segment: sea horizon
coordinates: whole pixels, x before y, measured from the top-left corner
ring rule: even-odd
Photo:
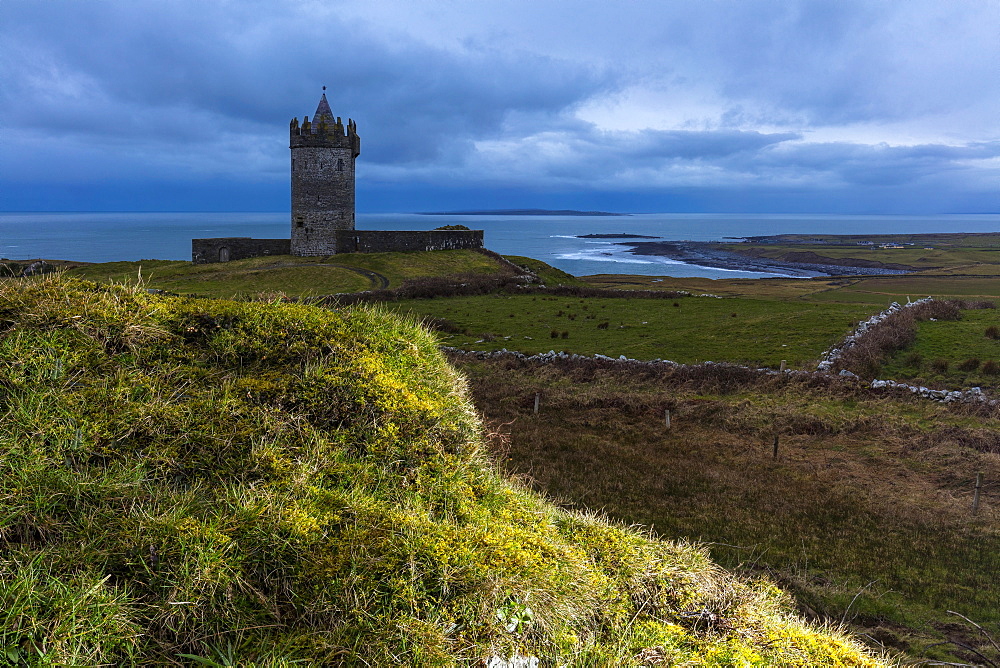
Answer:
[[[533,257],[577,276],[603,273],[718,278],[766,278],[787,274],[728,270],[683,263],[663,257],[634,255],[616,239],[579,238],[588,234],[626,234],[650,236],[665,241],[713,241],[780,234],[879,234],[1000,232],[1000,213],[917,214],[687,213],[636,213],[604,216],[423,213],[389,213],[357,213],[357,229],[420,230],[460,223],[485,232],[485,247],[502,254]],[[290,214],[286,211],[271,212],[119,211],[41,212],[0,212],[0,257],[15,260],[42,258],[88,262],[132,261],[145,259],[190,260],[192,238],[225,237],[281,238],[289,236]]]

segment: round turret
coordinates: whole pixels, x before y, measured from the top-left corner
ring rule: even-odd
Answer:
[[[324,92],[311,121],[307,115],[300,125],[296,117],[290,124],[291,176],[291,252],[295,255],[327,255],[337,253],[337,231],[355,229],[355,160],[360,153],[360,142],[354,122],[349,119],[346,128],[340,117],[334,117]]]

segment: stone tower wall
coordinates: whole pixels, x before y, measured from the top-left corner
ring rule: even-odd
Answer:
[[[291,249],[293,255],[329,255],[337,252],[337,231],[353,230],[355,226],[355,160],[360,152],[360,140],[351,121],[346,129],[338,118],[331,127],[324,121],[315,129],[306,119],[301,127],[294,120],[290,127],[291,171]]]

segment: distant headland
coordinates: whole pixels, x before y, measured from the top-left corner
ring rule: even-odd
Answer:
[[[636,234],[624,233],[595,233],[593,234],[576,235],[576,238],[587,239],[623,239],[627,238],[656,239],[663,238],[658,236]]]
[[[629,216],[633,214],[599,211],[559,210],[537,209],[507,209],[487,210],[478,210],[443,211],[433,212],[416,212],[420,215],[489,215],[512,216]]]

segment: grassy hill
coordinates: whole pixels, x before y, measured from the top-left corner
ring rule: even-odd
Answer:
[[[436,340],[412,323],[370,308],[327,310],[302,305],[182,299],[149,294],[141,288],[56,277],[0,282],[0,402],[5,414],[0,433],[0,656],[17,665],[161,664],[195,662],[206,665],[456,665],[515,654],[541,657],[544,666],[765,665],[879,665],[879,660],[836,632],[799,621],[786,595],[767,580],[737,578],[712,563],[700,546],[654,539],[647,532],[608,522],[585,511],[560,510],[498,472],[483,450],[484,433],[459,376],[438,353]]]
[[[66,271],[70,276],[102,282],[128,283],[141,282],[147,287],[175,293],[227,298],[239,297],[276,296],[302,297],[398,287],[406,280],[437,276],[477,274],[494,274],[506,271],[494,258],[471,250],[450,250],[413,253],[344,254],[312,257],[278,256],[254,258],[229,262],[197,265],[187,261],[144,260],[136,262],[117,262],[79,265]]]

